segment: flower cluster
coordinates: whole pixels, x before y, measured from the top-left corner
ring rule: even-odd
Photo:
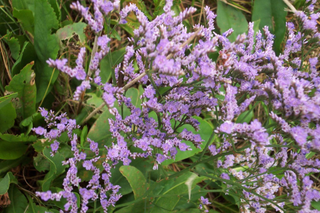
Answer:
[[[102,84],[99,75],[99,62],[109,50],[108,44],[110,40],[107,35],[98,35],[87,75],[83,67],[84,47],[80,51],[75,68],[66,67],[67,59],[48,60],[49,65],[83,81],[74,94],[74,98],[78,100],[83,92],[89,88],[92,80],[90,74],[95,71],[94,82],[103,89],[102,97],[109,111],[116,118],[108,120],[113,141],[111,146],[106,146],[106,157],[102,172],[96,165],[100,158],[96,143],[88,139],[91,151],[95,153],[95,157],[87,161],[86,154],[77,148],[77,136],[71,133],[77,126],[75,121],[66,119],[64,114],[57,117],[41,108],[49,128],[53,128],[49,132],[41,127],[34,128],[34,132],[54,141],[51,145],[53,155],[59,149],[59,143],[56,139],[62,132],[67,130],[74,156],[65,162],[69,167],[64,183],[64,191],[57,193],[46,192],[38,193],[43,200],[54,199],[58,200],[62,196],[68,200],[64,210],[76,211],[76,199],[72,191],[77,186],[82,199],[81,211],[86,213],[89,200],[97,200],[100,194],[100,202],[105,211],[121,197],[117,193],[119,187],[112,185],[109,181],[111,166],[121,163],[128,166],[133,159],[151,157],[155,159],[154,170],[166,159],[174,159],[178,152],[191,150],[189,142],[199,149],[204,141],[200,135],[188,130],[185,126],[190,126],[198,132],[200,122],[195,118],[205,112],[214,113],[217,125],[213,132],[219,136],[220,142],[207,146],[212,156],[221,155],[214,166],[222,171],[218,179],[230,185],[234,181],[241,199],[241,211],[246,212],[266,212],[268,207],[283,213],[286,202],[276,198],[285,193],[298,212],[312,212],[311,201],[320,199],[320,193],[312,188],[313,181],[307,174],[319,172],[320,160],[308,159],[307,154],[314,151],[319,151],[320,137],[320,78],[316,66],[318,58],[309,58],[308,66],[304,66],[305,61],[295,56],[299,53],[303,54],[306,47],[320,46],[320,36],[315,26],[320,14],[313,11],[313,2],[309,2],[307,12],[296,11],[295,16],[302,23],[300,31],[296,31],[295,23],[288,22],[286,43],[281,54],[277,55],[273,49],[273,36],[267,27],[255,34],[253,22],[249,24],[248,34],[239,35],[234,43],[227,38],[232,32],[232,28],[221,35],[214,33],[214,16],[209,7],[205,7],[207,27],[200,24],[193,26],[193,32],[189,32],[182,22],[197,10],[191,7],[177,15],[171,10],[172,1],[167,0],[163,13],[151,21],[132,3],[121,10],[119,23],[125,24],[128,13],[134,12],[140,24],[129,41],[123,61],[115,69],[113,82]],[[103,16],[102,11],[106,15],[117,7],[118,2],[91,0],[94,4],[94,19],[79,2],[71,4],[73,9],[79,10],[91,27],[97,34],[102,31]],[[263,124],[257,119],[247,123],[237,123],[238,117],[253,103],[257,103],[269,112],[268,125]],[[142,105],[135,105],[131,99],[125,95],[127,89],[136,83],[144,85],[143,93],[140,98]],[[83,161],[82,166],[94,174],[85,188],[79,185],[81,181],[77,176],[77,165]],[[214,62],[208,55],[219,50],[219,58]],[[129,115],[123,117],[123,107],[129,110]],[[209,201],[202,197],[201,204],[208,205]],[[117,82],[121,73],[124,77],[122,82]],[[107,200],[106,192],[111,190],[112,193]],[[102,185],[100,179],[104,181]]]
[[[55,140],[51,145],[52,152],[51,153],[52,157],[56,153],[59,147],[58,137],[64,132],[67,131],[70,140],[71,150],[74,156],[61,163],[69,167],[63,182],[63,190],[55,193],[50,191],[44,192],[37,192],[37,195],[41,197],[44,201],[53,200],[59,201],[63,196],[67,201],[64,207],[64,211],[79,212],[77,204],[78,200],[73,190],[77,189],[81,197],[81,207],[80,212],[87,212],[88,208],[88,204],[90,200],[95,201],[100,198],[100,203],[105,212],[107,212],[108,207],[115,204],[122,196],[117,191],[121,188],[117,185],[113,185],[109,180],[111,176],[111,166],[106,161],[102,163],[102,169],[99,168],[99,160],[100,160],[98,144],[88,138],[90,150],[96,156],[88,159],[87,153],[79,150],[78,136],[72,132],[79,127],[73,119],[67,119],[65,114],[61,114],[60,116],[55,116],[52,111],[49,112],[42,108],[41,107],[40,111],[51,130],[48,132],[41,127],[34,128],[35,133],[39,135],[44,135],[44,137],[50,140]],[[85,187],[81,184],[82,180],[78,176],[78,172],[80,165],[85,169],[92,172],[93,174],[90,180]],[[107,194],[111,191],[113,192],[107,198]]]

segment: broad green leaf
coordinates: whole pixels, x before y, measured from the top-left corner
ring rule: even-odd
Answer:
[[[36,157],[33,158],[33,164],[36,169],[40,172],[44,172],[50,170],[50,161],[45,158],[41,153],[38,153]]]
[[[105,102],[103,100],[100,96],[99,98],[95,93],[88,93],[86,95],[91,97],[87,99],[86,103],[92,105],[96,107],[98,107]],[[107,110],[107,109],[106,105],[103,109],[103,111]]]
[[[5,176],[6,177],[0,178],[0,195],[1,195],[5,194],[8,190],[10,185],[10,176],[8,172]]]
[[[28,203],[26,198],[20,191],[16,186],[12,185],[9,189],[8,194],[9,192],[9,197],[11,202],[9,206],[6,209],[5,207],[4,213],[23,213],[27,209]]]
[[[271,33],[275,34],[274,49],[278,55],[281,51],[281,44],[284,38],[284,37],[286,30],[286,17],[287,13],[284,9],[286,8],[286,4],[282,1],[274,0],[255,0],[254,3],[252,15],[252,21],[255,21],[260,20],[260,25],[259,27],[261,31],[264,27],[264,26],[268,26]]]
[[[9,103],[10,103],[12,99],[17,97],[18,95],[18,93],[12,93],[14,94],[7,95],[3,97],[0,97],[0,109],[5,106]]]
[[[220,28],[220,32],[223,33],[231,28],[235,31],[229,36],[229,41],[235,41],[238,35],[247,32],[248,28],[248,23],[245,17],[241,11],[236,9],[233,7],[226,4],[221,1],[218,1],[217,16],[217,24]]]
[[[60,21],[61,19],[61,11],[60,6],[61,2],[57,0],[48,0],[48,1],[53,9],[56,15],[57,20]]]
[[[107,146],[111,144],[110,141],[111,137],[111,133],[109,131],[110,127],[108,119],[115,119],[115,117],[110,113],[108,109],[102,113],[90,129],[89,133],[88,134],[88,138],[89,138],[94,141]]]
[[[7,192],[9,188],[11,183],[18,184],[18,182],[16,178],[12,173],[13,172],[9,172],[2,178],[0,178],[0,195],[2,195],[6,193],[7,193]]]
[[[33,12],[34,12],[35,2],[35,0],[12,0],[12,6],[15,8],[20,10],[21,9],[28,9]]]
[[[210,137],[213,131],[213,128],[211,124],[199,117],[194,117],[200,122],[199,129],[201,129],[197,132],[195,131],[191,125],[185,125],[177,129],[180,133],[183,129],[188,129],[186,130],[191,131],[196,134],[200,134],[201,138],[204,140],[202,144],[201,145],[201,149],[197,149],[193,144],[192,142],[186,141],[182,141],[185,143],[190,146],[192,150],[190,151],[180,151],[178,148],[178,152],[175,158],[176,159],[166,160],[160,165],[168,165],[172,163],[177,162],[190,157],[193,156],[198,153],[204,148]]]
[[[48,173],[46,175],[44,179],[44,180],[38,182],[41,184],[42,191],[46,191],[49,190],[51,183],[54,179],[64,172],[64,171],[66,167],[62,165],[62,161],[66,160],[65,159],[64,156],[59,153],[61,152],[57,152],[53,157],[51,156],[50,155],[51,149],[49,148],[45,148],[43,152],[43,154],[50,162],[50,169]]]
[[[29,136],[23,134],[19,135],[5,134],[1,134],[0,132],[0,138],[5,141],[7,141],[13,143],[17,142],[20,143],[26,143],[35,142],[37,139],[37,137],[33,135]]]
[[[27,9],[18,9],[14,8],[13,11],[13,16],[18,19],[22,26],[24,30],[28,32],[32,35],[34,35],[34,19],[33,12],[31,10]]]
[[[86,38],[84,31],[84,28],[88,25],[82,22],[77,22],[79,23],[75,23],[62,27],[64,28],[60,28],[56,33],[56,37],[57,36],[59,40],[64,40],[69,39],[75,36],[73,35],[76,34],[80,37],[79,38],[81,43],[84,43]]]
[[[236,122],[237,123],[250,123],[252,120],[254,116],[253,110],[248,110],[244,112],[243,112],[237,117]]]
[[[135,106],[139,108],[141,107],[141,102],[139,90],[135,88],[131,88],[126,91],[125,96],[131,99],[131,103]],[[123,118],[125,118],[131,114],[130,110],[125,105],[124,107]]]
[[[116,213],[128,213],[137,212],[137,210],[141,211],[142,212],[150,212],[150,205],[148,205],[146,200],[140,200],[142,201],[138,201],[131,204],[131,203],[127,206],[116,211]]]
[[[0,123],[0,132],[2,133],[6,131],[11,128],[14,124],[14,121],[17,116],[16,111],[11,102],[10,101],[7,105],[3,106],[0,110],[0,121],[3,121],[1,122]],[[4,121],[6,122],[3,122]]]
[[[28,147],[28,145],[23,143],[24,144],[21,144],[17,145],[17,143],[9,142],[1,140],[0,141],[0,159],[9,160],[13,160],[18,158],[22,156],[26,151]]]
[[[4,37],[4,40],[8,45],[10,49],[11,55],[16,61],[19,56],[20,50],[20,45],[18,39],[14,37],[11,37],[10,33],[8,34]]]
[[[32,115],[36,112],[36,91],[35,78],[35,74],[32,69],[33,63],[32,61],[31,63],[25,66],[18,75],[15,75],[12,79],[10,83],[6,88],[9,91],[14,92],[18,92],[19,104],[17,108],[17,112],[22,118],[26,118]]]
[[[112,73],[113,71],[114,73],[114,67],[121,62],[125,53],[125,48],[121,48],[121,49],[111,52],[110,52],[101,60],[100,67],[101,72],[100,73],[101,79],[103,83],[104,83],[108,82],[111,77]]]
[[[116,167],[111,169],[112,176],[110,178],[110,182],[114,185],[118,185],[122,187],[119,189],[119,193],[121,193],[121,195],[125,195],[130,193],[131,191],[132,193],[132,189],[129,183],[125,177],[121,174],[120,170],[121,164],[120,163],[115,166]]]
[[[28,42],[25,42],[22,49],[20,54],[19,57],[15,63],[12,68],[12,74],[15,75],[19,73],[27,64],[35,60],[36,58],[36,56],[34,48],[32,44]]]
[[[158,197],[155,201],[154,203],[154,207],[151,212],[154,213],[162,212],[161,208],[162,209],[164,209],[172,211],[178,203],[184,193],[188,198],[188,191],[196,186],[196,184],[202,181],[204,179],[198,177],[193,173],[189,172],[184,174],[177,178],[172,178],[168,180],[163,180],[156,183],[162,186],[162,190],[160,192],[157,196]],[[190,182],[190,178],[192,178],[192,182]]]
[[[312,201],[311,204],[311,206],[317,210],[319,210],[320,212],[320,201]]]
[[[38,120],[42,119],[41,120],[43,119],[40,113],[38,112],[37,112],[32,115],[21,121],[19,125],[25,127],[27,127],[33,124],[32,121],[33,123],[33,121],[38,119]]]
[[[59,48],[59,43],[57,37],[53,34],[51,34],[51,28],[58,28],[59,24],[53,9],[47,0],[38,0],[34,7],[35,28],[34,29],[34,45],[36,54],[38,59],[35,64],[37,92],[37,102],[40,102],[45,95],[48,86],[49,84],[49,92],[51,89],[58,76],[58,71],[53,73],[53,69],[48,66],[46,62],[49,58],[56,59]]]
[[[120,171],[122,174],[128,181],[133,191],[135,199],[141,198],[147,191],[148,185],[148,184],[144,176],[139,170],[132,166],[122,166],[121,168],[120,166]]]

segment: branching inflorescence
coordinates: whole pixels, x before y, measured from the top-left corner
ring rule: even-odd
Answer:
[[[76,187],[81,197],[81,212],[86,212],[88,201],[99,199],[106,213],[108,206],[113,205],[122,196],[117,194],[119,187],[108,182],[111,175],[110,169],[117,164],[129,165],[133,159],[151,157],[155,159],[154,170],[166,159],[174,159],[178,150],[185,151],[193,148],[185,142],[190,142],[198,149],[204,142],[200,135],[184,129],[185,125],[191,125],[195,130],[199,130],[199,121],[194,118],[204,112],[214,113],[217,125],[212,131],[220,137],[220,142],[209,145],[208,150],[213,156],[234,150],[234,154],[227,154],[215,161],[215,167],[220,169],[221,173],[216,176],[217,180],[225,181],[229,185],[235,184],[232,189],[227,189],[227,193],[241,190],[241,212],[266,212],[269,207],[284,213],[285,204],[289,202],[301,212],[317,212],[310,207],[311,201],[320,199],[320,193],[314,189],[309,174],[319,172],[320,162],[316,159],[308,158],[307,153],[320,151],[320,78],[316,66],[318,58],[310,58],[307,67],[301,57],[292,59],[293,55],[304,54],[302,47],[320,45],[320,35],[317,31],[316,22],[320,14],[313,11],[314,1],[310,3],[306,13],[297,10],[294,15],[301,22],[300,31],[296,31],[294,23],[288,22],[286,42],[283,52],[277,56],[273,49],[273,36],[267,27],[263,27],[263,32],[254,32],[253,23],[249,24],[248,34],[239,35],[234,43],[228,40],[228,36],[232,33],[232,29],[220,35],[214,32],[214,14],[206,6],[207,27],[200,24],[193,26],[193,32],[188,32],[182,21],[197,11],[192,7],[177,15],[171,9],[172,1],[167,0],[163,13],[151,21],[132,3],[120,11],[120,24],[126,23],[126,17],[131,12],[135,13],[140,25],[134,32],[134,36],[130,38],[123,61],[115,69],[115,80],[124,75],[123,86],[116,86],[119,82],[101,83],[99,75],[99,62],[109,51],[110,38],[103,34],[103,18],[119,7],[119,2],[93,0],[94,17],[79,3],[73,3],[72,8],[80,12],[97,36],[88,74],[84,71],[83,64],[86,50],[82,47],[74,68],[67,67],[67,59],[48,60],[48,64],[83,82],[74,93],[74,99],[79,100],[81,94],[93,84],[101,86],[104,92],[102,97],[108,109],[115,119],[108,119],[113,140],[112,146],[105,146],[107,155],[104,159],[103,168],[96,168],[95,163],[100,159],[98,145],[89,139],[91,152],[96,156],[88,160],[86,154],[77,148],[77,136],[71,132],[78,127],[74,120],[67,119],[65,113],[57,117],[41,108],[41,112],[48,124],[49,131],[41,127],[34,128],[35,132],[52,141],[52,156],[59,150],[59,143],[56,139],[67,130],[74,157],[64,162],[69,168],[63,184],[65,190],[57,193],[41,192],[37,193],[44,200],[66,198],[65,211],[77,212],[77,199],[72,192]],[[236,118],[253,103],[257,103],[269,110],[270,116],[266,125],[257,120],[248,123],[235,123]],[[141,97],[142,102],[141,106],[135,106],[129,98],[125,96],[125,91],[136,83],[144,85],[144,91]],[[81,181],[77,176],[77,167],[81,164],[86,170],[94,172],[92,178],[85,187],[79,185]],[[126,106],[131,114],[123,118],[120,105]],[[214,62],[208,54],[219,50],[219,58]],[[287,195],[286,199],[277,199],[283,192]],[[208,200],[201,198],[203,204],[209,204]],[[95,72],[94,80],[90,75]],[[266,78],[259,78],[263,73]],[[198,41],[191,44],[192,39]],[[164,93],[160,88],[166,88]]]

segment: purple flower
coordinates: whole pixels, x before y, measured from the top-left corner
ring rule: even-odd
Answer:
[[[231,134],[232,133],[234,124],[232,122],[228,121],[227,121],[221,125],[218,129],[220,130],[218,131],[224,132],[228,134]]]
[[[224,173],[222,173],[221,176],[222,179],[230,180],[230,178],[228,174]]]
[[[59,131],[54,129],[50,130],[47,134],[47,137],[51,139],[54,139],[58,137],[59,135]]]
[[[104,93],[102,97],[103,99],[109,107],[113,107],[114,105],[114,103],[116,100],[112,94]]]
[[[48,111],[43,108],[40,108],[40,112],[42,117],[47,117],[48,113]]]
[[[92,167],[93,169],[93,165],[91,161],[89,160],[87,160],[83,162],[83,167],[87,170],[91,170]]]
[[[60,143],[57,141],[53,141],[55,142],[50,145],[51,147],[52,152],[56,152],[58,150],[59,146]]]
[[[157,154],[156,160],[160,165],[165,159],[166,161],[166,157],[165,156],[161,154]]]
[[[116,149],[112,148],[108,150],[108,155],[111,159],[115,158],[119,156],[119,151]]]
[[[291,134],[296,141],[300,146],[302,146],[307,142],[307,138],[308,134],[305,129],[304,129],[301,127],[298,126],[296,127],[291,128]]]
[[[144,91],[144,95],[145,97],[150,99],[153,98],[154,98],[154,96],[156,93],[154,89],[153,89],[151,85],[150,85],[146,87]]]
[[[47,201],[51,199],[51,195],[52,195],[51,191],[46,191],[48,192],[42,192],[40,195],[41,199],[45,201]]]
[[[47,130],[44,128],[40,126],[39,127],[33,128],[33,130],[36,134],[41,135],[42,135],[46,134]]]
[[[179,143],[179,148],[182,152],[183,151],[189,150],[190,146],[186,145],[188,144],[183,143]]]
[[[58,130],[63,131],[65,130],[66,126],[65,125],[60,123],[61,124],[57,124],[57,126]]]
[[[201,196],[200,200],[203,205],[208,205],[212,203],[210,202],[209,202],[208,198],[203,198],[205,197]]]

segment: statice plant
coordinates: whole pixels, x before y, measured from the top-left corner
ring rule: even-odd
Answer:
[[[314,1],[309,2],[306,11],[295,11],[296,22],[288,22],[283,50],[278,56],[273,49],[274,37],[266,26],[262,31],[254,31],[254,23],[249,24],[248,33],[239,35],[233,43],[227,37],[232,34],[232,29],[220,34],[216,34],[214,23],[216,16],[208,7],[203,8],[206,15],[205,25],[195,24],[189,32],[184,24],[186,19],[197,11],[193,6],[176,15],[171,8],[174,2],[167,0],[163,10],[165,12],[151,20],[133,3],[119,10],[119,1],[92,0],[93,6],[93,15],[78,2],[71,4],[72,9],[79,11],[96,35],[88,71],[84,67],[86,48],[82,46],[74,68],[68,67],[67,59],[47,60],[49,65],[56,68],[81,82],[74,94],[74,100],[81,100],[86,91],[93,87],[101,88],[104,104],[90,114],[89,119],[104,107],[110,113],[109,126],[105,131],[111,134],[111,143],[101,145],[87,137],[86,141],[89,147],[86,151],[73,130],[82,127],[64,114],[58,116],[41,108],[40,112],[47,123],[47,128],[37,127],[33,129],[35,133],[49,140],[53,157],[59,150],[60,142],[58,138],[66,131],[73,156],[62,163],[69,168],[63,182],[63,190],[58,192],[37,192],[43,201],[65,198],[67,202],[61,212],[87,212],[89,208],[88,203],[98,201],[102,211],[107,212],[121,197],[118,186],[110,183],[111,169],[120,164],[128,167],[136,158],[152,159],[154,171],[160,169],[162,163],[169,160],[174,161],[178,153],[199,150],[198,159],[189,167],[167,177],[172,178],[190,171],[211,181],[217,181],[223,185],[222,192],[238,198],[240,212],[267,212],[272,209],[277,212],[319,212],[311,207],[311,201],[320,201],[320,192],[313,188],[312,174],[319,173],[320,161],[309,156],[320,152],[320,77],[317,69],[318,57],[310,57],[306,61],[306,49],[320,46],[320,34],[317,29],[316,22],[320,15],[313,10]],[[128,39],[128,44],[122,62],[116,66],[110,82],[102,82],[100,77],[99,63],[110,50],[110,37],[104,32],[104,20],[109,18],[110,13],[119,13],[119,24],[126,24],[128,14],[134,13],[140,25],[134,32],[134,36]],[[196,132],[202,129],[198,119],[205,114],[210,116],[213,123],[210,139],[206,141]],[[265,120],[258,117],[250,119],[247,123],[238,118],[251,112],[258,105],[268,113]],[[141,104],[137,105],[126,93],[129,89],[139,85],[142,91]],[[90,181],[83,181],[77,176],[80,166],[92,173]],[[201,172],[195,166],[201,163],[209,163],[212,172]],[[199,208],[206,211],[205,205],[211,204],[207,198],[201,197]],[[218,59],[213,60],[211,53],[219,53]],[[80,198],[81,205],[77,207]]]

